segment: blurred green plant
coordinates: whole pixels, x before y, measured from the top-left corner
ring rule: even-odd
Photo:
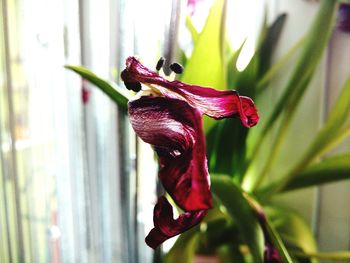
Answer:
[[[346,82],[337,100],[330,111],[325,122],[307,148],[291,169],[281,172],[275,180],[266,180],[280,154],[293,119],[297,115],[300,104],[321,59],[333,28],[338,2],[334,0],[321,0],[319,9],[309,30],[288,52],[271,66],[272,56],[287,16],[283,13],[269,26],[265,19],[254,55],[243,71],[238,71],[236,65],[245,43],[236,51],[232,51],[225,37],[225,0],[215,0],[212,8],[202,32],[198,33],[188,17],[186,22],[193,39],[193,52],[187,59],[181,51],[181,61],[186,64],[180,79],[184,82],[221,89],[236,89],[243,95],[252,97],[259,107],[264,93],[272,88],[269,83],[298,51],[298,57],[289,74],[289,78],[279,97],[270,114],[266,119],[261,121],[261,128],[248,130],[240,125],[236,119],[226,119],[215,123],[208,119],[204,120],[207,144],[207,153],[215,203],[215,208],[211,210],[202,224],[181,235],[173,247],[164,258],[164,262],[192,262],[196,253],[216,254],[222,262],[262,262],[267,237],[277,250],[283,262],[317,262],[317,259],[350,260],[350,252],[318,253],[316,243],[311,230],[300,215],[283,207],[275,206],[271,199],[278,194],[337,181],[350,179],[350,152],[329,157],[328,153],[350,135],[350,126],[348,120],[350,108],[350,77]],[[101,79],[83,67],[67,66],[103,91],[125,111],[127,99],[123,90]],[[262,210],[266,216],[266,226],[263,230],[257,214]],[[274,142],[269,147],[265,140],[273,134]],[[269,157],[261,160],[261,153],[269,152]],[[256,162],[264,162],[260,169]]]

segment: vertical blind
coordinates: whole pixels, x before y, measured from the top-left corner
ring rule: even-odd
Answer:
[[[63,66],[69,64],[86,66],[107,80],[119,82],[119,73],[127,56],[136,54],[141,55],[146,64],[153,65],[159,55],[170,19],[171,1],[155,1],[97,0],[80,1],[76,0],[1,0],[0,87],[0,262],[152,262],[152,250],[141,244],[152,223],[152,206],[155,200],[155,168],[153,156],[149,147],[137,141],[129,126],[127,119],[108,98],[72,73],[65,70]],[[88,102],[83,103],[81,97],[82,89],[90,91]],[[143,151],[145,158],[138,159],[135,151]]]

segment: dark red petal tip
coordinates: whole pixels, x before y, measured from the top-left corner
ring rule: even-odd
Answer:
[[[242,121],[244,126],[248,127],[249,128],[254,126],[258,123],[259,119],[259,116],[255,105],[253,101],[249,97],[241,96],[240,96],[242,107],[243,114],[246,118],[246,121]]]
[[[168,239],[184,232],[198,224],[204,218],[206,214],[205,210],[200,211],[186,212],[182,214],[176,219],[173,218],[173,209],[171,205],[165,197],[161,196],[158,201],[154,209],[154,228],[150,232],[145,239],[146,244],[154,249],[162,243]]]

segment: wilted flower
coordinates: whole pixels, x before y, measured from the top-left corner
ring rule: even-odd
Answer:
[[[158,175],[163,186],[175,202],[184,212],[177,219],[173,219],[172,207],[165,197],[160,197],[154,210],[154,227],[146,238],[146,244],[154,248],[169,238],[179,234],[198,224],[205,215],[207,209],[212,208],[212,199],[210,191],[210,182],[207,165],[205,141],[202,124],[202,115],[204,114],[215,119],[238,116],[245,127],[252,127],[257,123],[259,118],[253,101],[249,97],[239,96],[237,92],[232,90],[220,91],[210,88],[186,84],[176,80],[170,81],[144,66],[132,56],[126,60],[126,68],[121,74],[122,79],[128,88],[139,92],[135,100],[129,102],[129,115],[132,126],[138,136],[144,141],[153,146],[159,158],[159,168]]]

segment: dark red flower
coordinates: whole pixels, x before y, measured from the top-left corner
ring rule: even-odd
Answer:
[[[138,136],[144,141],[154,146],[158,156],[159,168],[158,175],[163,186],[175,202],[184,212],[177,219],[173,219],[172,207],[164,197],[160,197],[154,211],[154,227],[146,238],[146,242],[153,249],[169,238],[179,234],[199,223],[206,214],[206,210],[212,207],[212,201],[207,163],[205,142],[202,124],[202,115],[205,114],[216,119],[234,116],[238,116],[246,127],[254,126],[259,118],[254,104],[250,98],[239,96],[236,91],[218,91],[211,88],[190,85],[177,81],[169,81],[144,66],[133,57],[129,57],[126,62],[126,69],[122,72],[121,77],[128,88],[133,89],[144,84],[145,88],[138,93],[139,98],[129,102],[129,115],[132,126]]]
[[[161,196],[158,201],[154,209],[154,227],[147,236],[145,240],[147,244],[151,247],[155,249],[158,245],[162,243],[166,240],[183,232],[191,228],[199,223],[203,218],[206,214],[206,210],[202,210],[191,212],[186,212],[182,214],[175,220],[173,218],[173,212],[171,204],[167,200],[164,196]]]

